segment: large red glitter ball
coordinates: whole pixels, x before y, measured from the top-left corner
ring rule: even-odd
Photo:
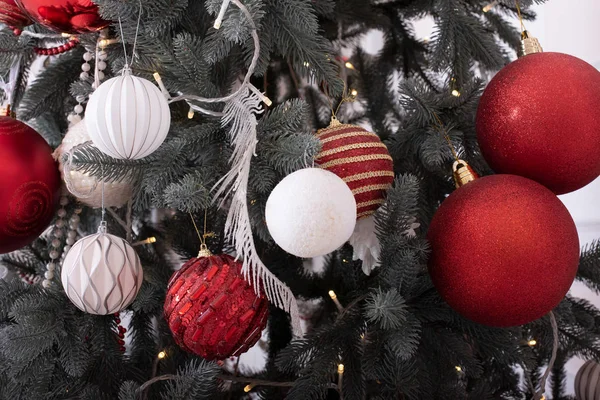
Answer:
[[[43,138],[34,130],[25,124],[9,117],[0,117],[0,190],[0,254],[16,250],[28,244],[37,238],[51,222],[59,198],[61,182],[58,168],[51,154],[52,150]]]
[[[567,209],[551,191],[536,182],[515,175],[494,175],[475,180],[458,189],[444,201],[434,216],[428,232],[432,252],[429,263],[429,270],[434,284],[441,296],[452,308],[465,317],[487,326],[504,327],[521,325],[540,318],[552,310],[563,298],[569,289],[577,272],[579,257],[579,241],[575,225]]]
[[[585,186],[600,175],[600,81],[600,72],[590,65],[575,57],[558,53],[539,53],[525,56],[510,64],[500,71],[485,89],[478,108],[476,126],[478,140],[484,157],[496,172],[523,176],[541,183],[557,194],[567,193]]]
[[[229,255],[215,255],[208,257],[194,258],[185,263],[182,268],[173,275],[169,282],[164,308],[164,313],[176,343],[185,350],[201,356],[208,360],[220,360],[244,353],[258,341],[267,322],[269,302],[262,293],[259,297],[245,280],[241,272],[242,264]]]
[[[29,17],[16,5],[15,0],[0,0],[0,22],[3,23],[12,28],[22,28],[27,25],[31,24]]]
[[[386,193],[393,183],[394,177],[393,161],[385,145],[376,134],[369,132],[358,126],[337,123],[318,131],[317,136],[322,144],[322,149],[315,160],[322,168],[334,173],[346,182],[354,195],[357,205],[357,218],[359,219],[373,214],[385,200]]]
[[[17,2],[33,20],[55,31],[63,33],[83,33],[96,31],[104,28],[110,24],[101,18],[98,12],[98,7],[90,0],[16,0]]]

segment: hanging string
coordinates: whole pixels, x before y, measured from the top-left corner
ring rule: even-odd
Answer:
[[[131,65],[127,61],[128,57],[126,48],[124,32],[123,31],[121,17],[118,17],[119,28],[121,36],[121,41],[123,46],[125,62],[124,70],[126,70],[133,65],[135,57],[135,51],[136,49],[139,30],[141,20],[142,10],[142,4],[140,0],[139,5],[140,8],[138,13],[138,17],[135,35],[134,40],[133,50],[131,60]]]
[[[526,29],[524,23],[523,17],[520,5],[518,0],[515,0],[516,7],[520,23],[522,33],[526,31]]]
[[[198,228],[195,219],[190,211],[189,214],[196,232],[201,244],[200,247],[200,251],[198,256],[207,256],[211,254],[206,244],[206,239],[209,237],[214,237],[215,234],[212,232],[207,232],[207,209],[205,209],[204,214],[204,231],[202,235]]]
[[[105,184],[104,179],[103,164],[100,164],[101,170],[101,175],[102,179],[101,184],[101,211],[102,215],[101,218],[101,222],[105,222],[105,216],[106,212],[105,207]]]
[[[433,115],[437,123],[433,126],[441,133],[448,144],[449,147],[455,160],[455,161],[460,162],[460,160],[449,135],[447,131],[444,127],[443,123],[439,116],[438,117],[437,113],[433,112]]]

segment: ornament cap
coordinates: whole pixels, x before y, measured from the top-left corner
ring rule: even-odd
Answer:
[[[478,175],[466,161],[458,159],[460,160],[455,161],[453,165],[453,177],[457,188],[458,188],[480,177]]]
[[[538,39],[534,37],[530,36],[529,32],[526,30],[524,30],[521,35],[521,45],[519,57],[527,56],[528,55],[538,53],[542,53],[543,49]]]
[[[337,119],[335,115],[332,115],[328,128],[336,127],[342,125],[338,119]]]
[[[98,228],[98,233],[101,234],[106,234],[107,232],[107,225],[106,221],[101,221]]]
[[[211,257],[213,255],[205,244],[201,244],[199,253],[197,258]]]

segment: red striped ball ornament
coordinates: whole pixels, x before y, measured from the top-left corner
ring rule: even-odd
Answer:
[[[322,144],[322,150],[317,156],[315,161],[323,168],[337,175],[345,181],[351,189],[357,204],[357,220],[373,214],[384,202],[387,190],[391,187],[394,179],[393,161],[386,147],[377,135],[355,125],[341,124],[334,116],[329,126],[317,132],[317,136]]]
[[[258,297],[253,288],[245,281],[241,272],[242,264],[229,255],[213,255],[206,250],[202,250],[198,257],[190,260],[170,278],[164,308],[164,314],[176,343],[185,350],[209,360],[221,360],[244,353],[258,341],[267,322],[269,303],[263,292]]]

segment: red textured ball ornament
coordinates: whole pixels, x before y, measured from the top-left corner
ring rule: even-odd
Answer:
[[[432,250],[429,266],[429,271],[435,286],[444,300],[458,313],[480,324],[497,327],[507,327],[521,325],[540,318],[552,310],[563,298],[568,291],[575,277],[579,259],[579,241],[575,225],[567,209],[551,191],[536,182],[515,175],[495,175],[477,179],[459,188],[444,201],[434,216],[429,229],[428,236]]]
[[[31,21],[27,15],[16,5],[15,0],[0,0],[0,22],[5,24],[11,28],[17,31],[30,24],[31,24]]]
[[[508,65],[497,74],[485,90],[478,108],[476,125],[478,141],[485,159],[496,172],[523,176],[541,183],[557,194],[567,193],[581,188],[600,176],[600,86],[600,72],[590,65],[575,57],[558,53],[538,53],[525,56]]]
[[[176,343],[184,349],[208,360],[220,360],[233,356],[237,356],[245,352],[259,340],[267,322],[269,302],[263,294],[257,296],[253,288],[245,281],[241,271],[243,265],[229,255],[212,255],[208,257],[194,258],[185,263],[182,268],[173,275],[169,282],[164,308],[164,313]]]
[[[74,34],[92,32],[105,28],[109,23],[101,18],[99,14],[97,5],[90,0],[16,0],[23,10],[35,21],[57,32]]]
[[[385,200],[386,193],[393,183],[394,177],[393,161],[385,145],[376,134],[369,132],[358,126],[339,123],[336,119],[332,119],[330,126],[317,132],[317,136],[322,144],[322,149],[315,160],[322,168],[335,174],[347,183],[354,195],[357,205],[357,219],[369,216],[374,213]]]
[[[59,198],[61,182],[58,168],[52,156],[52,150],[43,138],[34,130],[25,124],[9,117],[0,117],[0,190],[0,253],[7,253],[18,249],[30,243],[38,237],[51,222]]]

